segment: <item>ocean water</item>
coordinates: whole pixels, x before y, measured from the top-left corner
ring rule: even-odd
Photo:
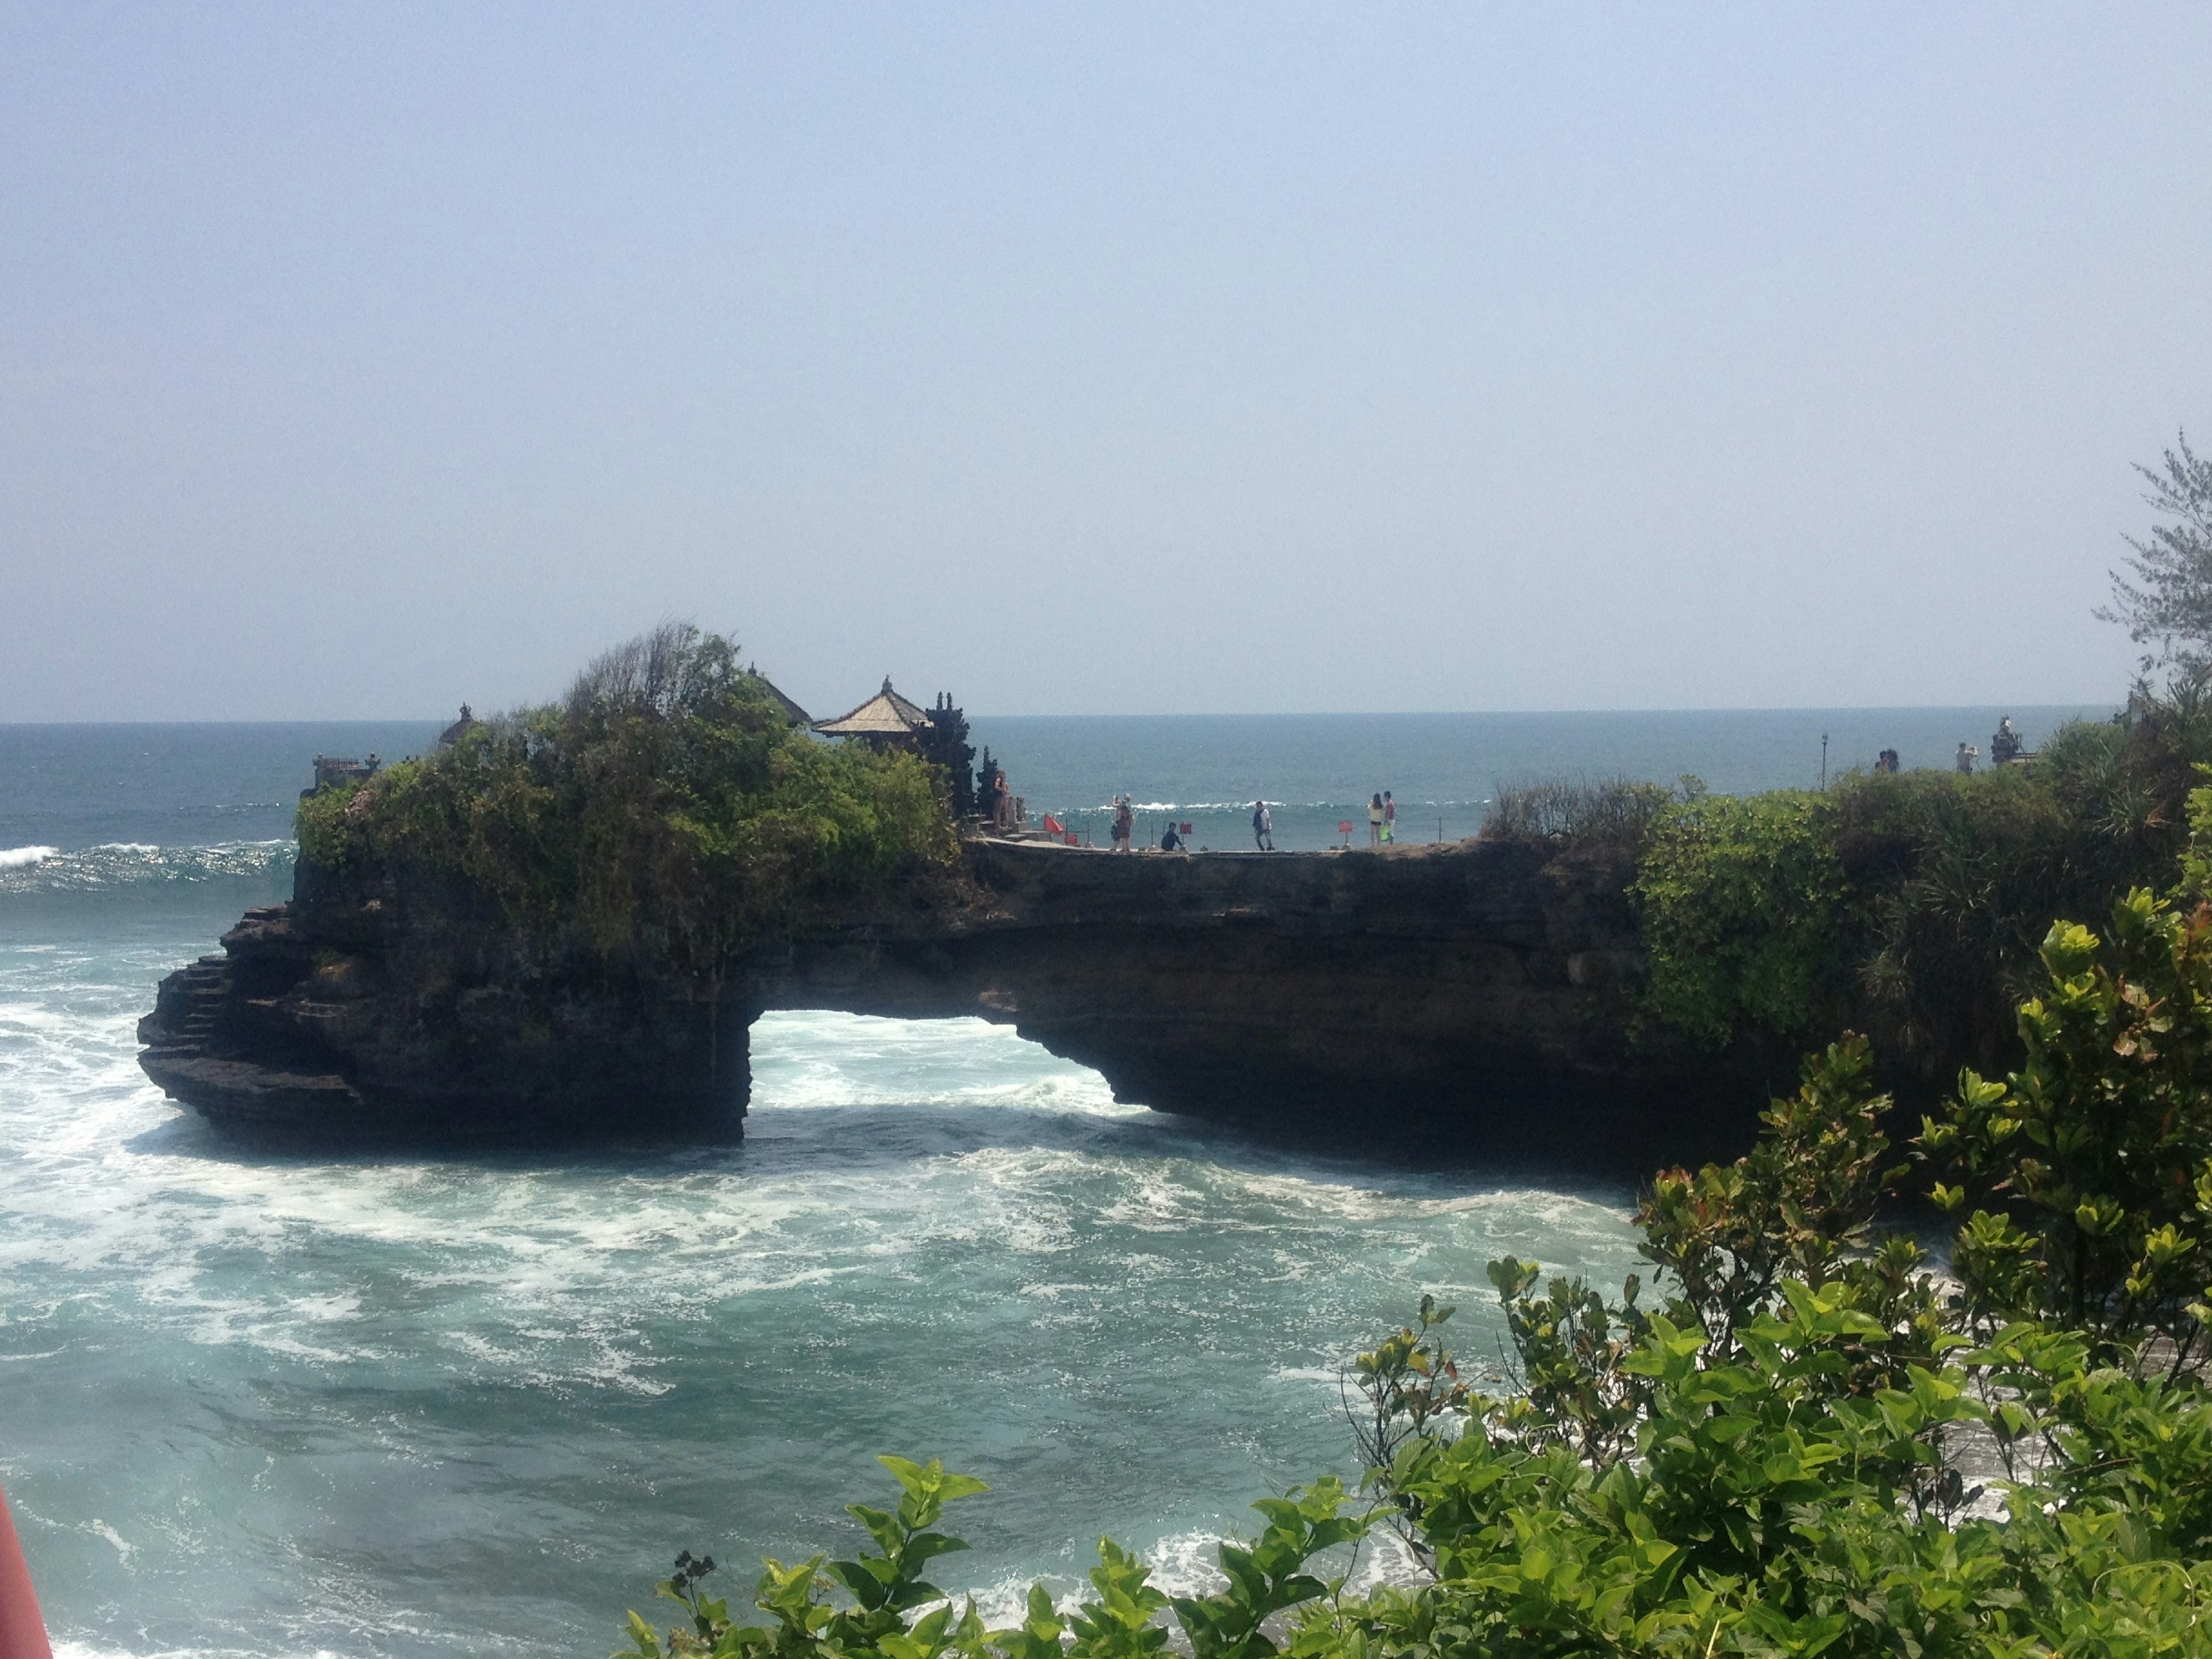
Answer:
[[[858,1533],[841,1506],[886,1490],[876,1452],[941,1456],[994,1487],[953,1512],[974,1547],[936,1576],[1004,1613],[1033,1577],[1073,1589],[1102,1531],[1145,1553],[1171,1587],[1206,1583],[1212,1540],[1246,1523],[1249,1500],[1324,1471],[1353,1474],[1338,1401],[1339,1367],[1426,1290],[1460,1302],[1466,1352],[1494,1346],[1483,1264],[1504,1251],[1611,1279],[1630,1267],[1629,1191],[1562,1171],[1504,1166],[1473,1146],[1443,1168],[1341,1158],[1114,1104],[1100,1079],[978,1021],[904,1023],[805,1012],[769,1016],[756,1031],[754,1109],[742,1146],[541,1157],[314,1158],[228,1146],[143,1082],[132,1030],[161,975],[206,950],[243,908],[289,890],[289,808],[315,752],[414,753],[435,727],[0,727],[0,1472],[62,1652],[70,1656],[601,1654],[678,1548],[712,1552],[742,1589],[762,1557],[850,1547]],[[1698,772],[1722,788],[1812,781],[1825,729],[1834,767],[1887,744],[1930,763],[1995,726],[1991,710],[1863,714],[975,721],[1034,808],[1093,811],[1119,790],[1241,844],[1240,797],[1269,795],[1284,844],[1322,845],[1351,802],[1386,784],[1463,834],[1500,777]],[[2033,741],[2066,711],[2009,711]]]
[[[1474,714],[971,718],[972,741],[990,749],[1035,818],[1048,811],[1103,846],[1114,795],[1128,794],[1138,813],[1138,845],[1153,846],[1167,822],[1192,823],[1194,844],[1220,849],[1251,848],[1253,802],[1269,802],[1278,848],[1313,848],[1338,843],[1347,821],[1356,846],[1367,842],[1366,802],[1388,789],[1398,807],[1397,838],[1407,842],[1458,838],[1475,832],[1498,787],[1541,779],[1629,779],[1672,784],[1686,773],[1723,793],[1815,785],[1827,774],[1870,768],[1881,749],[1896,749],[1905,767],[1952,767],[1960,741],[1988,751],[1990,736],[2006,714],[2032,748],[2065,720],[2109,718],[2112,707],[2069,707]]]

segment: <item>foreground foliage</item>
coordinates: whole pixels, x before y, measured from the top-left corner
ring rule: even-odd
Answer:
[[[878,889],[900,874],[951,862],[954,849],[944,775],[913,756],[824,744],[791,726],[762,681],[741,667],[734,641],[673,623],[605,654],[581,674],[562,703],[523,709],[465,732],[451,748],[398,764],[354,788],[324,790],[302,800],[297,824],[303,862],[358,883],[404,875],[409,891],[438,893],[449,905],[489,913],[540,945],[684,974],[713,975],[744,942],[799,915],[810,902]]]
[[[2047,929],[2042,988],[2017,1011],[2027,1062],[2000,1083],[1968,1072],[1903,1157],[1892,1152],[1866,1039],[1849,1036],[1807,1060],[1797,1091],[1767,1111],[1758,1146],[1734,1164],[1659,1175],[1638,1215],[1652,1281],[1632,1275],[1617,1297],[1511,1257],[1491,1265],[1511,1353],[1508,1376],[1464,1375],[1447,1340],[1454,1310],[1432,1299],[1346,1371],[1348,1414],[1370,1474],[1358,1509],[1333,1480],[1262,1504],[1259,1539],[1219,1548],[1225,1589],[1211,1597],[1166,1597],[1129,1552],[1103,1540],[1089,1594],[1065,1610],[1035,1586],[1020,1624],[995,1631],[917,1576],[959,1541],[933,1530],[944,1503],[982,1487],[939,1468],[884,1459],[904,1492],[897,1511],[853,1509],[880,1553],[842,1563],[768,1564],[752,1599],[769,1621],[746,1625],[704,1594],[688,1556],[661,1588],[688,1615],[665,1635],[634,1613],[624,1655],[1133,1659],[1168,1650],[1170,1615],[1197,1659],[1456,1659],[1456,1656],[2181,1656],[2212,1654],[2212,1402],[2200,1368],[2212,1293],[2212,789],[2189,800],[2197,837],[2172,890],[2127,895],[2102,934],[2063,921]],[[1915,1238],[1875,1229],[1918,1170],[1937,1204],[1963,1216],[1948,1280],[1936,1278]],[[1344,1547],[1382,1523],[1396,1528],[1420,1570],[1407,1581],[1350,1592]]]

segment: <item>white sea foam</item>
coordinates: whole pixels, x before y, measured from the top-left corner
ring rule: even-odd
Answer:
[[[1619,1206],[1528,1186],[1482,1186],[1273,1153],[1113,1103],[1102,1079],[981,1020],[912,1024],[806,1012],[767,1016],[755,1030],[756,1110],[743,1148],[583,1157],[320,1158],[240,1153],[159,1097],[138,1073],[132,1026],[161,973],[206,945],[124,934],[0,948],[0,1410],[12,1425],[8,1483],[85,1583],[186,1584],[148,1650],[246,1654],[469,1651],[483,1562],[495,1560],[571,1623],[520,1652],[605,1640],[677,1546],[709,1546],[744,1578],[756,1554],[811,1551],[842,1503],[875,1496],[877,1473],[848,1454],[910,1449],[986,1474],[1022,1540],[1002,1585],[1010,1617],[1033,1577],[1071,1602],[1083,1593],[1091,1511],[1121,1489],[1140,1443],[1210,1458],[1231,1502],[1341,1460],[1328,1384],[1340,1359],[1425,1287],[1471,1304],[1484,1257],[1507,1249],[1580,1267],[1626,1255]],[[1170,1589],[1206,1587],[1215,1545],[1203,1510],[1183,1510],[1145,1552]],[[216,1608],[222,1584],[292,1583],[301,1564],[338,1561],[306,1611],[258,1624]],[[81,1395],[119,1452],[88,1465],[63,1401]],[[1011,1428],[1026,1452],[1114,1447],[1106,1458],[994,1465]],[[1126,1401],[1145,1402],[1144,1441],[1127,1440]],[[102,1638],[62,1646],[89,1659],[124,1649]],[[112,851],[146,867],[172,854]]]
[[[82,1529],[103,1540],[115,1550],[123,1565],[127,1568],[135,1549],[113,1527],[104,1521],[95,1519],[82,1525]]]
[[[109,843],[65,852],[49,847],[22,848],[0,852],[0,895],[29,892],[86,892],[153,884],[205,882],[235,878],[274,878],[289,866],[295,849],[289,840],[224,842],[204,846],[168,847],[135,842]]]

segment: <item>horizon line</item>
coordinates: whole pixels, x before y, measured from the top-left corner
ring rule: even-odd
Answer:
[[[1629,708],[1480,708],[1457,709],[1323,709],[1048,713],[969,712],[969,720],[1076,720],[1373,719],[1611,717],[1729,714],[1883,714],[1923,712],[1961,712],[1990,708],[2049,711],[2124,708],[2125,699],[2030,702],[1991,700],[1966,703],[1824,704],[1723,704]],[[422,715],[179,719],[95,719],[0,720],[0,730],[60,727],[159,727],[450,725],[451,714]]]

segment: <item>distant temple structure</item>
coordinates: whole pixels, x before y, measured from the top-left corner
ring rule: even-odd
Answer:
[[[878,693],[842,717],[815,723],[813,729],[822,735],[859,738],[876,748],[918,746],[934,726],[930,713],[896,693],[887,675]]]
[[[336,788],[364,782],[373,776],[382,765],[380,757],[372,752],[365,760],[317,754],[313,761],[315,781],[312,788],[301,792],[303,799],[326,788]]]
[[[949,807],[956,822],[968,818],[977,810],[976,784],[971,769],[975,752],[968,742],[969,728],[963,710],[954,704],[949,693],[939,693],[933,708],[923,709],[896,692],[887,674],[878,694],[841,718],[813,723],[812,729],[821,736],[854,738],[877,750],[904,749],[943,769],[947,780]]]
[[[474,718],[470,705],[465,702],[459,706],[459,718],[443,730],[437,740],[437,748],[452,747],[471,731],[482,727],[484,723]]]
[[[781,708],[789,726],[802,727],[812,726],[816,724],[807,712],[758,672],[757,666],[749,665],[745,672],[745,678],[763,692]]]

